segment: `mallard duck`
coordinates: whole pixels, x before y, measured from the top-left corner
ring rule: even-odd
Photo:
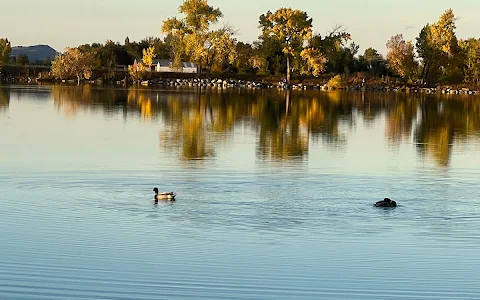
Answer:
[[[155,193],[154,199],[157,201],[160,200],[169,200],[174,201],[176,196],[177,195],[173,192],[167,192],[159,193],[158,187],[157,189],[156,186],[153,190]]]
[[[388,198],[385,198],[384,200],[376,202],[374,206],[377,207],[396,207],[397,205],[398,204],[394,201]]]

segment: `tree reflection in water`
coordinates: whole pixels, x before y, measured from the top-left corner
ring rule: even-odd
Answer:
[[[10,103],[10,90],[6,88],[3,88],[0,84],[0,113],[4,113],[8,111]]]
[[[129,118],[140,118],[146,121],[160,120],[163,125],[159,137],[161,147],[179,154],[181,160],[200,160],[214,157],[216,148],[223,143],[227,143],[233,135],[235,128],[248,127],[257,133],[256,152],[259,159],[272,160],[308,159],[310,143],[321,143],[327,147],[342,148],[347,144],[347,135],[361,119],[367,128],[385,118],[385,134],[389,144],[395,146],[408,142],[414,143],[419,152],[426,157],[432,157],[439,166],[448,166],[453,143],[477,137],[480,130],[480,100],[474,97],[409,94],[322,92],[307,91],[297,92],[274,90],[260,90],[180,88],[157,90],[137,88],[117,89],[88,86],[71,87],[57,85],[52,87],[52,94],[56,107],[67,115],[74,116],[78,111],[101,110],[108,115],[122,113],[125,120]],[[0,90],[0,105],[7,106],[9,97],[4,90]]]

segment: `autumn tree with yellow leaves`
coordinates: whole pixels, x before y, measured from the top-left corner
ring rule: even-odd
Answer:
[[[8,63],[10,59],[11,49],[11,44],[8,39],[0,39],[0,65]]]
[[[54,77],[61,80],[68,79],[76,78],[79,85],[81,79],[85,79],[89,80],[91,78],[93,69],[95,65],[95,54],[90,52],[89,53],[85,53],[81,51],[77,48],[67,48],[64,54],[57,55],[57,56],[52,62],[51,72]]]
[[[399,75],[404,78],[411,79],[417,71],[418,65],[415,59],[414,47],[412,41],[405,41],[402,34],[397,34],[388,41],[386,46],[388,50],[387,55],[387,60],[390,67]]]
[[[480,85],[480,40],[476,38],[458,40],[456,34],[456,22],[457,18],[451,9],[446,10],[435,23],[426,24],[421,31],[415,44],[404,39],[402,35],[395,35],[387,43],[388,53],[385,58],[373,48],[367,48],[363,55],[358,55],[359,46],[353,42],[352,37],[342,26],[335,26],[327,35],[313,34],[312,18],[305,11],[289,8],[282,8],[262,14],[259,19],[259,27],[262,32],[258,40],[251,43],[238,42],[234,37],[234,30],[227,26],[220,26],[223,15],[220,9],[209,5],[208,0],[184,0],[177,10],[182,17],[173,17],[163,21],[162,32],[166,35],[164,40],[152,37],[143,40],[137,43],[126,39],[124,45],[108,40],[104,45],[96,43],[67,49],[66,53],[58,56],[52,64],[52,74],[58,79],[90,79],[101,73],[105,79],[113,80],[118,73],[116,65],[129,65],[143,53],[143,61],[138,68],[129,67],[129,72],[134,81],[144,80],[150,75],[149,71],[154,57],[171,60],[171,69],[178,71],[182,71],[182,62],[187,61],[195,62],[201,72],[206,72],[208,77],[211,73],[237,73],[263,75],[284,75],[290,84],[293,74],[318,76],[326,72],[334,75],[369,72],[373,76],[391,76],[393,72],[405,81],[417,79],[427,84],[457,84]],[[11,46],[7,39],[0,39],[0,65],[9,63]],[[341,75],[343,81],[349,77]]]
[[[305,49],[304,44],[312,35],[312,20],[306,12],[289,8],[281,8],[273,13],[270,11],[260,16],[260,26],[264,37],[269,37],[279,41],[286,58],[287,69],[286,74],[286,82],[290,83],[293,66],[291,61],[300,58],[307,62],[307,67],[302,70],[309,71],[314,75],[320,74],[323,70],[326,60],[321,52],[317,49]]]
[[[142,50],[143,56],[142,61],[139,62],[137,66],[129,66],[128,69],[130,75],[134,82],[138,82],[145,79],[149,74],[154,59],[156,55],[155,52],[155,47],[151,46]]]
[[[170,36],[171,48],[176,50],[174,61],[176,65],[180,63],[178,58],[183,54],[190,60],[198,65],[201,69],[205,69],[209,75],[215,65],[219,66],[226,62],[233,63],[236,57],[235,41],[233,38],[233,30],[227,27],[216,29],[211,28],[224,16],[219,8],[215,8],[209,5],[207,0],[185,0],[183,4],[179,7],[179,12],[185,16],[181,19],[174,17],[164,21],[162,27],[162,32]]]

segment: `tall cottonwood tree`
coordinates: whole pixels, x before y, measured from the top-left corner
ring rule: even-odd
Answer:
[[[304,49],[304,44],[312,35],[312,20],[306,12],[289,8],[281,8],[273,13],[270,11],[260,16],[259,24],[262,31],[262,37],[275,39],[279,42],[286,59],[286,80],[288,84],[291,80],[291,75],[293,67],[292,61],[301,58],[306,62],[307,66],[300,69],[303,71],[311,71],[315,76],[323,71],[326,60],[321,51],[313,48],[309,49]]]
[[[437,82],[440,80],[452,80],[456,77],[461,77],[461,66],[463,58],[458,42],[455,31],[456,27],[456,18],[452,9],[448,9],[441,15],[436,23],[432,24],[427,24],[421,31],[416,44],[417,51],[422,61],[423,65],[422,80],[433,82]]]
[[[387,60],[390,67],[399,75],[404,78],[411,79],[414,75],[418,68],[418,64],[415,59],[414,47],[412,41],[405,41],[402,34],[397,34],[388,41],[386,46],[388,50],[387,55]]]
[[[162,32],[170,36],[171,48],[174,53],[173,61],[178,64],[182,52],[189,59],[202,68],[205,68],[209,74],[215,64],[220,64],[226,61],[233,63],[235,56],[235,41],[233,38],[233,31],[227,27],[216,29],[211,28],[224,16],[219,8],[215,8],[209,5],[207,0],[185,0],[183,4],[179,7],[179,12],[185,16],[181,19],[174,17],[163,21]]]

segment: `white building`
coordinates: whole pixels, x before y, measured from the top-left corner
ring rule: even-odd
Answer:
[[[153,72],[168,73],[197,73],[197,67],[194,63],[190,62],[182,62],[182,68],[178,69],[172,68],[172,62],[171,60],[163,59],[155,59],[152,64],[151,67],[151,71]],[[139,72],[139,68],[138,64],[143,60],[139,59],[135,59],[134,64],[134,68],[135,66]]]

